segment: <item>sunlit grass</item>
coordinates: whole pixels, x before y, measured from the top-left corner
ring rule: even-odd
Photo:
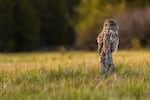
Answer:
[[[37,100],[45,100],[43,99],[52,100],[118,100],[122,99],[127,100],[140,99],[144,100],[146,99],[150,99],[150,66],[150,51],[121,51],[113,55],[114,61],[117,67],[117,71],[113,74],[111,74],[106,77],[100,77],[100,71],[99,58],[98,53],[94,52],[80,52],[62,52],[40,53],[29,53],[7,54],[0,54],[0,99],[6,100],[9,99],[14,100],[12,99]]]

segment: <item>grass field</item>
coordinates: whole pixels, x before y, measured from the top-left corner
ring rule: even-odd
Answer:
[[[57,52],[45,53],[28,53],[6,54],[0,54],[0,100],[150,100],[150,51],[121,51],[113,55],[115,63],[117,67],[117,71],[113,74],[111,74],[106,77],[101,77],[100,74],[99,58],[97,52],[73,52],[61,53]]]

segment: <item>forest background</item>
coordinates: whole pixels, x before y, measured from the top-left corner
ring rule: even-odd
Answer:
[[[56,50],[96,50],[97,46],[96,39],[97,35],[100,33],[103,26],[103,23],[106,18],[113,18],[117,20],[119,24],[120,28],[119,32],[120,42],[119,49],[128,49],[133,48],[137,49],[142,48],[146,48],[150,47],[150,0],[0,0],[0,52],[11,52],[34,51],[49,51]]]

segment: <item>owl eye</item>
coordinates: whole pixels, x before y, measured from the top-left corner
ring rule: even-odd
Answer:
[[[111,23],[110,26],[114,26],[116,24]]]

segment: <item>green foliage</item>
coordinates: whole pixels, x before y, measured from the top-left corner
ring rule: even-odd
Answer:
[[[77,10],[79,15],[78,22],[76,26],[76,30],[78,38],[77,39],[77,46],[78,46],[82,48],[89,47],[89,48],[93,48],[97,47],[95,45],[96,38],[99,32],[101,31],[103,24],[104,19],[109,18],[115,17],[116,16],[125,9],[125,4],[124,2],[118,3],[120,2],[113,2],[113,3],[103,0],[92,0],[86,1],[88,0],[82,0]]]
[[[67,19],[68,15],[67,10],[64,0],[58,0],[60,1],[52,0],[51,1],[47,0],[43,1],[44,0],[38,0],[37,4],[35,3],[32,4],[36,4],[35,6],[41,5],[39,6],[43,8],[37,8],[39,16],[41,23],[41,29],[40,36],[42,40],[43,43],[41,44],[44,46],[50,45],[53,46],[65,45],[73,42],[72,40],[74,40],[72,36],[73,34],[74,33],[69,33],[71,29],[72,30],[70,25],[69,24],[68,17]],[[42,5],[41,3],[42,2]]]
[[[76,44],[76,47],[84,49],[96,49],[96,38],[98,34],[101,30],[103,25],[104,19],[109,18],[113,18],[117,19],[122,24],[129,27],[131,25],[126,25],[119,19],[124,17],[129,20],[127,12],[131,10],[136,8],[138,12],[142,11],[138,8],[148,8],[150,1],[148,0],[0,0],[0,52],[32,51],[33,50],[44,50],[42,49],[48,50],[54,48],[58,48],[63,45],[65,48],[69,46],[74,47]],[[149,26],[147,22],[138,29],[141,29],[141,34],[144,29],[144,35],[138,35],[139,40],[140,40],[142,45],[149,46],[149,28],[146,29],[142,27]],[[131,45],[131,37],[127,40],[121,39],[121,45],[128,47],[132,46]],[[127,31],[135,29],[132,27],[120,32],[124,34],[119,36],[123,38]],[[143,14],[144,18],[140,18],[146,20],[149,18],[149,13],[146,15]],[[134,15],[129,16],[134,19],[138,19],[140,17],[133,17]],[[149,12],[149,10],[143,10],[143,12]],[[127,46],[129,41],[130,46]],[[139,24],[141,22],[136,20]],[[126,13],[127,17],[124,15]],[[128,22],[130,21],[125,21]],[[120,26],[123,27],[125,26]]]
[[[39,37],[39,28],[40,28],[39,24],[39,20],[37,15],[36,14],[35,9],[33,9],[32,4],[31,6],[30,1],[26,0],[23,1],[17,0],[13,8],[13,26],[14,40],[16,44],[15,43],[16,48],[15,49],[16,51],[27,50],[32,50],[37,44]]]
[[[139,47],[137,48],[142,47],[149,47],[150,41],[149,42],[150,36],[150,28],[149,30],[150,24],[150,19],[149,21],[150,15],[150,7],[146,6],[148,7],[142,8],[136,8],[128,10],[122,14],[118,20],[119,20],[120,29],[119,31],[120,35],[119,33],[120,39],[120,48],[127,48],[136,47],[134,48]],[[136,40],[135,38],[136,36]]]
[[[134,37],[131,42],[132,48],[135,49],[140,49],[141,48],[141,44],[139,39],[135,37]]]
[[[76,26],[77,39],[76,43],[79,48],[88,48],[92,49],[92,48],[96,49],[96,38],[98,34],[102,29],[104,20],[107,18],[114,18],[118,20],[120,28],[119,35],[121,39],[120,40],[120,47],[123,48],[130,48],[131,46],[131,38],[134,37],[134,34],[138,34],[138,37],[141,42],[142,40],[142,45],[146,45],[149,46],[149,28],[145,28],[149,26],[149,20],[146,18],[149,18],[149,6],[150,2],[146,0],[81,0],[81,2],[77,9],[78,15],[78,20]],[[135,12],[132,12],[133,9],[135,9]],[[129,12],[131,14],[129,14],[125,12]],[[119,19],[124,19],[124,21],[123,21]],[[139,16],[141,16],[140,18],[139,20]]]
[[[14,48],[14,44],[13,33],[11,33],[13,30],[13,26],[12,28],[13,24],[12,18],[13,14],[12,16],[12,11],[11,7],[12,9],[12,4],[14,4],[10,1],[12,0],[0,0],[0,10],[1,8],[0,15],[0,48],[1,50],[5,50],[6,48],[12,50]]]
[[[16,1],[10,0],[0,0],[0,15],[1,13],[0,20],[1,18],[0,25],[0,51],[4,52],[15,51],[29,51],[40,48],[52,46],[58,46],[63,45],[65,46],[73,44],[75,39],[75,34],[71,25],[69,21],[69,13],[68,9],[72,7],[68,8],[67,3],[69,1],[63,0],[58,0],[60,1],[52,0],[32,0],[34,1],[28,0],[14,0]]]
[[[18,0],[13,2],[14,1],[9,0],[5,1],[6,0],[1,0],[1,7],[3,7],[3,9],[1,9],[1,15],[2,13],[1,20],[0,25],[1,23],[0,32],[0,50],[3,51],[14,51],[29,50],[33,49],[34,45],[35,46],[38,39],[38,30],[39,28],[38,19],[34,10],[30,4],[29,1],[25,0],[23,1]]]

